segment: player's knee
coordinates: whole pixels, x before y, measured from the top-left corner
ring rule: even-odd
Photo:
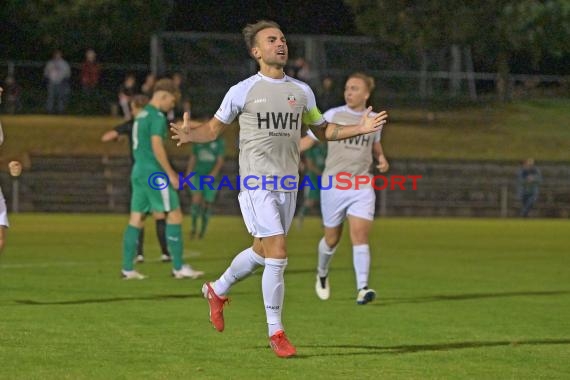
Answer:
[[[325,241],[326,245],[330,248],[335,248],[339,242],[340,240],[340,235],[336,234],[329,234],[325,235]]]
[[[252,247],[253,251],[257,254],[261,256],[265,257],[265,253],[263,248],[263,244],[261,243],[261,239],[257,238],[254,238],[253,240]]]
[[[181,224],[183,219],[181,210],[182,209],[178,208],[174,210],[169,212],[168,213],[166,219],[168,224]]]
[[[368,244],[369,239],[368,236],[368,232],[366,231],[357,230],[355,231],[351,231],[351,240],[353,245],[357,245]]]

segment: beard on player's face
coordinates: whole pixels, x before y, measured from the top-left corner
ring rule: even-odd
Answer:
[[[266,65],[273,66],[277,66],[283,68],[287,64],[288,58],[288,52],[286,47],[274,48],[276,47],[272,47],[262,50],[260,60],[263,61]]]

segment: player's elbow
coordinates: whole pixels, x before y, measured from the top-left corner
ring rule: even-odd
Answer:
[[[327,127],[324,131],[323,136],[325,141],[332,141],[337,140],[337,136],[336,136],[333,128],[331,128]]]

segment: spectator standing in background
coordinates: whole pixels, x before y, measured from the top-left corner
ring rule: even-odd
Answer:
[[[52,59],[47,62],[44,71],[44,76],[47,80],[48,97],[46,107],[47,112],[51,114],[56,113],[64,113],[66,108],[70,93],[70,86],[69,81],[71,74],[71,70],[67,61],[63,59],[63,55],[61,50],[55,50],[53,53]]]
[[[126,120],[130,120],[132,117],[130,109],[130,103],[133,96],[137,94],[137,90],[136,77],[133,73],[128,73],[125,77],[123,82],[119,88],[118,97],[119,104],[124,118]]]
[[[21,88],[15,79],[13,75],[8,75],[5,80],[4,86],[5,90],[5,109],[8,114],[13,114],[19,111],[21,104]]]
[[[172,79],[175,84],[179,90],[181,94],[181,96],[178,100],[175,107],[168,115],[168,120],[173,120],[182,117],[185,112],[191,113],[191,105],[187,91],[187,87],[185,84],[184,78],[182,74],[177,72],[172,75]]]
[[[539,187],[542,181],[541,171],[535,166],[533,158],[528,158],[522,162],[522,164],[518,174],[518,192],[521,203],[521,207],[520,216],[526,218],[538,198],[539,192]]]
[[[335,88],[333,78],[327,75],[323,78],[320,86],[317,91],[317,104],[320,110],[327,110],[337,106],[341,104],[342,100]]]
[[[145,78],[145,80],[141,86],[141,93],[144,95],[148,96],[149,98],[152,97],[153,89],[156,82],[156,76],[152,73],[148,73]]]
[[[98,86],[100,78],[100,66],[96,59],[96,52],[92,49],[88,49],[85,54],[85,60],[81,66],[80,79],[82,91],[82,108],[88,112],[92,112],[97,109],[98,97]]]

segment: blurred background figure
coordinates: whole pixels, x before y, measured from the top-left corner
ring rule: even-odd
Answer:
[[[118,100],[121,111],[125,120],[131,120],[132,116],[130,108],[130,103],[133,97],[133,96],[137,94],[137,87],[136,76],[132,73],[128,73],[125,77],[123,83],[120,85],[118,93]]]
[[[71,74],[71,70],[69,64],[63,57],[61,50],[55,50],[52,55],[52,59],[47,62],[44,71],[44,76],[47,80],[47,84],[48,96],[46,106],[46,111],[51,114],[56,113],[64,113],[66,109],[70,94],[70,85],[69,81]]]
[[[213,207],[217,194],[217,189],[220,183],[219,174],[223,166],[225,158],[225,140],[219,136],[216,140],[205,143],[193,143],[191,154],[188,161],[186,172],[187,177],[191,173],[195,173],[191,180],[195,190],[189,187],[189,191],[191,195],[191,218],[192,222],[191,227],[190,238],[194,239],[198,231],[198,239],[202,239],[206,233],[208,224],[213,211]],[[214,178],[211,189],[208,185],[202,185],[200,178],[207,176]],[[198,230],[199,218],[201,222],[200,232]]]
[[[297,217],[297,227],[301,228],[303,223],[304,217],[314,208],[320,204],[320,185],[319,177],[321,177],[325,166],[327,151],[327,144],[316,144],[304,152],[305,172],[305,176],[308,176],[314,187],[308,186],[304,187],[303,203],[299,210]]]
[[[309,61],[302,57],[297,57],[293,62],[292,66],[287,70],[287,75],[303,81],[310,85],[312,87],[316,87],[317,75],[311,68]]]
[[[323,77],[320,85],[317,89],[317,104],[320,110],[327,110],[341,104],[342,100],[339,94],[338,94],[334,85],[334,81],[332,77],[328,75]]]
[[[169,120],[181,119],[185,111],[186,112],[191,113],[191,103],[189,98],[188,89],[183,74],[179,72],[177,72],[172,75],[172,79],[179,91],[181,95],[176,104],[175,108],[167,115]]]
[[[20,110],[21,106],[21,87],[16,81],[14,75],[8,75],[6,78],[3,86],[4,90],[3,94],[4,102],[3,102],[6,113],[12,114],[16,113]]]
[[[81,66],[80,78],[82,94],[82,107],[84,111],[90,113],[94,111],[98,108],[98,101],[99,97],[98,90],[101,69],[99,64],[96,60],[96,52],[92,49],[87,49],[85,55],[85,59]]]
[[[521,167],[518,173],[518,192],[521,205],[520,216],[526,218],[537,200],[539,193],[539,187],[542,181],[541,171],[536,167],[533,158],[528,158],[522,162]]]
[[[145,78],[144,82],[141,86],[141,90],[140,92],[144,95],[148,96],[150,98],[152,95],[154,86],[156,82],[156,76],[152,73],[148,73]]]

